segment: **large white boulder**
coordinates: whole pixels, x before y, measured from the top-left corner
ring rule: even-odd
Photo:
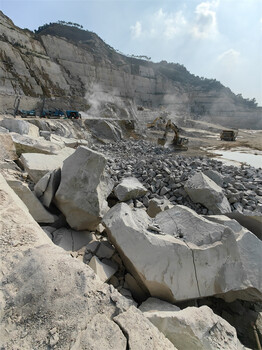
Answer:
[[[121,180],[121,182],[114,188],[114,193],[116,196],[120,201],[129,201],[127,200],[138,198],[146,194],[147,190],[140,182],[137,178],[133,177],[128,177]]]
[[[19,156],[23,153],[34,153],[53,154],[57,154],[63,147],[64,149],[64,145],[61,145],[50,142],[41,137],[34,137],[26,135],[21,135],[17,133],[12,132],[10,134],[16,148],[16,151]]]
[[[220,187],[212,180],[207,176],[201,172],[198,172],[190,178],[188,180],[184,186],[185,190],[193,202],[202,204],[203,205],[210,210],[215,214],[222,214],[231,212],[231,208],[229,203],[227,199],[223,193],[222,188]]]
[[[111,141],[117,141],[121,139],[122,139],[122,132],[120,127],[115,124],[114,126],[114,121],[100,120],[90,119],[86,119],[84,123],[92,133],[93,135],[99,139]]]
[[[148,307],[143,313],[177,348],[179,350],[244,350],[244,348],[238,340],[235,328],[222,318],[214,313],[208,306],[203,306],[199,308],[195,307],[189,307],[183,310],[174,311],[173,312],[170,305],[170,310],[162,309],[160,302],[159,305],[155,305],[151,310]]]
[[[95,230],[102,218],[109,208],[106,200],[113,187],[113,182],[106,176],[105,171],[106,159],[102,154],[94,151],[86,147],[80,146],[73,154],[64,161],[61,173],[61,182],[55,196],[55,203],[65,216],[67,221],[71,227],[77,230]]]
[[[262,264],[261,254],[262,250],[262,242],[253,234],[234,221],[232,225],[225,225],[209,221],[197,214],[192,210],[186,207],[178,206],[160,213],[156,217],[154,221],[141,209],[131,209],[126,203],[119,203],[108,212],[103,219],[110,241],[117,249],[126,267],[136,279],[139,285],[153,296],[172,302],[176,301],[217,295],[231,301],[237,298],[248,300],[262,300],[262,280],[261,276]]]
[[[47,173],[56,169],[62,166],[64,160],[72,154],[76,150],[66,147],[57,154],[52,155],[36,153],[26,153],[22,154],[19,160],[33,182],[36,183]]]
[[[34,137],[38,137],[39,135],[39,128],[36,126],[26,121],[12,118],[5,118],[2,120],[0,120],[0,125],[5,128],[9,130],[10,132],[14,132],[22,135],[26,135]]]
[[[53,223],[57,220],[57,216],[50,213],[46,210],[42,204],[35,195],[29,188],[28,185],[18,180],[7,180],[8,184],[25,204],[29,210],[30,213],[35,220],[39,223]]]

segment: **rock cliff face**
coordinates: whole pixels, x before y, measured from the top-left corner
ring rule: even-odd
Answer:
[[[117,105],[120,109],[125,107],[126,112],[118,114],[117,118],[134,118],[137,104],[146,107],[158,107],[163,106],[181,115],[190,114],[200,117],[215,116],[219,120],[226,121],[228,117],[232,122],[236,116],[240,120],[252,119],[255,128],[261,124],[261,111],[254,102],[235,95],[216,80],[204,79],[192,75],[182,65],[164,62],[154,63],[124,56],[103,42],[96,34],[74,27],[58,24],[52,24],[35,33],[16,27],[9,18],[0,11],[0,40],[1,44],[0,53],[0,111],[5,112],[12,112],[15,95],[22,95],[20,109],[41,108],[41,101],[45,96],[47,107],[74,108],[94,114],[98,112],[98,106],[106,103],[107,109],[103,111],[104,116],[115,116],[112,110]]]

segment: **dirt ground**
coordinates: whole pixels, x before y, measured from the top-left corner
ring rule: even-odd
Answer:
[[[211,152],[214,150],[219,150],[244,149],[242,148],[249,149],[251,153],[262,152],[262,130],[244,130],[242,129],[238,130],[238,135],[236,141],[224,141],[220,140],[220,130],[226,129],[218,125],[201,122],[198,128],[194,124],[194,128],[190,127],[182,127],[180,133],[180,137],[185,137],[189,139],[187,152],[183,151],[183,155],[194,156],[204,155],[213,156],[218,156]],[[148,139],[157,144],[157,139],[163,136],[163,131],[150,129],[146,132]],[[171,142],[174,135],[171,131],[168,135],[167,147],[171,147]]]

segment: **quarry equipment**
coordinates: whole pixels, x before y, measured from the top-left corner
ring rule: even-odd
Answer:
[[[66,117],[69,119],[81,119],[81,114],[77,111],[73,111],[70,110],[66,111]]]
[[[238,134],[238,131],[230,130],[222,130],[220,134],[220,139],[224,141],[235,141]]]
[[[158,138],[158,144],[162,145],[163,146],[166,144],[167,138],[168,133],[170,129],[175,133],[174,137],[171,143],[171,144],[175,149],[182,150],[186,150],[189,148],[184,145],[188,144],[188,139],[186,138],[181,138],[179,135],[179,128],[170,120],[167,121],[164,134],[162,138]]]
[[[147,128],[152,128],[156,127],[162,129],[164,129],[166,124],[166,120],[162,117],[160,116],[156,118],[155,118],[153,122],[147,124]]]
[[[20,114],[22,118],[31,117],[35,117],[36,115],[36,111],[34,110],[20,110],[19,113]]]
[[[166,118],[169,113],[167,112],[162,112],[161,115],[154,119],[153,122],[147,124],[147,128],[155,128],[163,130],[165,130],[166,125],[167,121],[167,118]]]
[[[43,110],[41,113],[40,118],[57,119],[61,118],[59,117],[64,117],[65,115],[65,114],[62,110],[58,109],[54,109],[56,110]]]
[[[13,112],[14,119],[18,113],[19,109],[20,101],[20,96],[16,96],[14,103],[14,114]]]

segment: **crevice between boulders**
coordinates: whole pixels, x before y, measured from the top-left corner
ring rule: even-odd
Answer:
[[[113,322],[115,322],[122,332],[125,337],[127,341],[126,348],[126,350],[130,350],[129,340],[129,336],[127,331],[119,324],[120,323],[116,321],[118,320],[113,319]]]

